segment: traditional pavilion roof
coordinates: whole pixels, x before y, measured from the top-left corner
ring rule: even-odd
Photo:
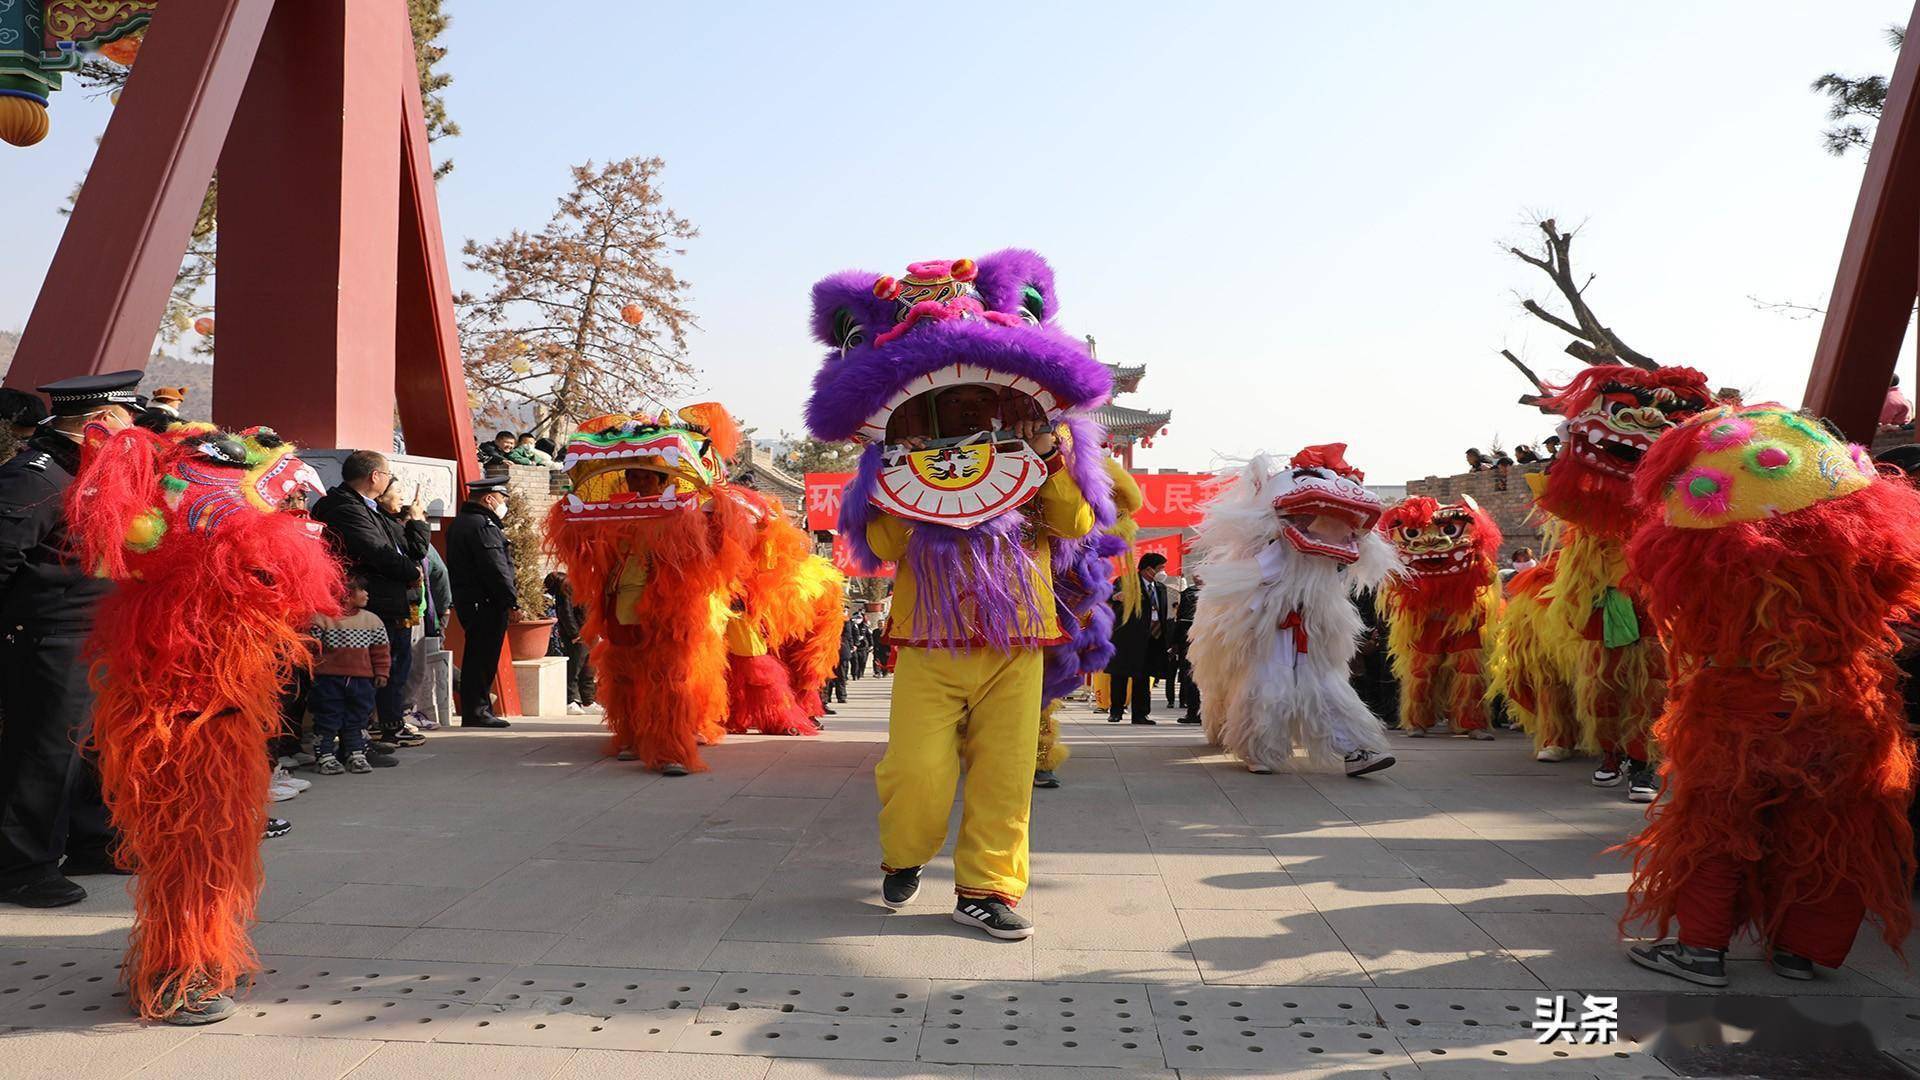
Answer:
[[[1116,364],[1103,363],[1111,374],[1114,394],[1135,392],[1146,370],[1145,365],[1124,366]]]
[[[1140,441],[1148,443],[1168,425],[1171,417],[1171,411],[1147,411],[1108,403],[1100,407],[1094,416],[1108,431],[1115,442],[1127,442]]]

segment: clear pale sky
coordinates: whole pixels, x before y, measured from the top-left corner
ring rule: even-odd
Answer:
[[[1141,467],[1209,467],[1215,456],[1346,440],[1352,461],[1383,484],[1458,468],[1464,446],[1534,441],[1551,425],[1513,400],[1528,387],[1496,354],[1508,346],[1548,375],[1572,372],[1562,336],[1518,310],[1517,289],[1548,299],[1546,278],[1505,255],[1500,241],[1530,240],[1536,211],[1585,224],[1574,249],[1596,311],[1636,349],[1762,396],[1798,403],[1819,325],[1755,309],[1747,295],[1825,306],[1863,164],[1822,152],[1823,104],[1806,87],[1822,71],[1891,72],[1883,29],[1911,12],[1897,0],[1380,4],[1082,2],[977,3],[947,8],[824,3],[645,4],[614,29],[604,2],[554,1],[450,0],[448,107],[465,134],[441,146],[458,167],[439,189],[449,242],[543,223],[572,163],[635,154],[663,155],[668,200],[703,230],[682,264],[702,326],[691,347],[701,387],[765,433],[798,428],[801,404],[821,350],[806,337],[806,289],[821,274],[851,266],[896,274],[907,262],[1030,245],[1055,263],[1067,329],[1097,336],[1102,359],[1150,367],[1136,404],[1173,409],[1171,433],[1135,459]],[[0,273],[0,328],[21,327],[59,235],[58,205],[84,170],[110,107],[70,89],[55,100],[53,136],[33,150],[0,149],[9,233]]]

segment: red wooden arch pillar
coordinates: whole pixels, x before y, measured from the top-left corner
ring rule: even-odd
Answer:
[[[1807,409],[1834,422],[1850,438],[1865,445],[1873,439],[1885,393],[1895,371],[1900,347],[1920,288],[1920,97],[1915,84],[1920,75],[1920,48],[1901,50],[1874,138],[1803,402]],[[1919,4],[1908,25],[1920,25]]]
[[[228,425],[265,424],[310,447],[390,449],[394,419],[402,420],[410,452],[455,460],[461,485],[479,476],[406,5],[398,0],[196,0],[159,7],[50,267],[5,384],[26,389],[71,375],[144,367],[207,184],[219,164],[218,362],[215,369],[215,420]],[[520,707],[510,660],[502,653],[499,711],[517,715]]]

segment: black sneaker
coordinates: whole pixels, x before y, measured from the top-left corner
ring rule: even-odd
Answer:
[[[1632,946],[1629,951],[1631,960],[1640,966],[1698,984],[1713,987],[1724,987],[1728,985],[1724,950],[1696,949],[1682,945],[1675,941],[1667,941],[1650,945]]]
[[[49,878],[0,890],[0,903],[19,905],[23,907],[43,909],[66,906],[86,899],[88,894],[83,886],[62,876],[56,875]]]
[[[1656,769],[1648,762],[1628,760],[1628,784],[1630,801],[1637,803],[1652,803],[1660,792]]]
[[[398,767],[399,762],[393,755],[376,755],[369,753],[367,757],[368,764],[374,769]]]
[[[1802,981],[1812,980],[1816,977],[1815,964],[1809,959],[1781,949],[1774,949],[1771,955],[1770,966],[1774,973],[1780,977]]]
[[[995,938],[1007,940],[1021,940],[1029,938],[1034,934],[1034,923],[1001,900],[991,898],[977,899],[960,897],[952,917],[957,923],[982,929]]]
[[[1612,787],[1619,783],[1623,775],[1622,758],[1617,752],[1607,752],[1592,775],[1592,785],[1599,787]]]
[[[269,817],[266,821],[263,839],[271,839],[286,835],[291,831],[292,823],[285,819]]]
[[[916,898],[920,888],[921,867],[912,867],[888,872],[885,876],[882,889],[883,901],[888,907],[897,910],[909,904]]]
[[[1058,789],[1061,785],[1056,774],[1050,770],[1038,770],[1034,776],[1034,787],[1044,789]]]
[[[1177,720],[1178,724],[1196,725],[1202,722],[1201,717],[1196,713],[1188,712]]]
[[[1393,756],[1362,748],[1344,756],[1343,767],[1346,775],[1350,778],[1357,778],[1393,766],[1396,760]]]

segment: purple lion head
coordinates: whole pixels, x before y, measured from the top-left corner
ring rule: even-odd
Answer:
[[[1009,248],[978,259],[914,263],[903,280],[870,272],[844,271],[822,279],[812,289],[812,332],[830,350],[815,377],[806,419],[813,436],[830,441],[883,442],[895,409],[929,390],[966,383],[991,383],[1028,396],[1052,419],[1099,406],[1111,392],[1108,370],[1089,355],[1084,343],[1060,329],[1053,320],[1058,308],[1052,269],[1042,257],[1031,251]]]

